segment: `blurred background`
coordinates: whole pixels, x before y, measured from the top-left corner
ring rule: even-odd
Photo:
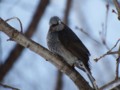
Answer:
[[[90,59],[91,71],[99,87],[100,87],[115,79],[116,59],[113,55],[105,56],[107,57],[103,58],[96,63],[93,59],[97,58],[103,54],[108,51],[108,49],[114,46],[114,45],[120,37],[120,23],[118,19],[117,18],[117,14],[116,14],[112,12],[113,8],[116,12],[116,9],[112,1],[108,0],[52,0],[0,0],[0,17],[4,19],[4,20],[8,19],[12,17],[17,17],[21,20],[23,28],[23,31],[26,37],[30,38],[43,46],[47,48],[46,40],[46,36],[49,28],[49,19],[53,16],[57,16],[61,18],[77,35],[82,41],[89,50],[91,54]],[[25,48],[24,48],[13,41],[6,41],[10,38],[4,34],[5,33],[0,32],[0,82],[17,88],[21,90],[78,90],[74,83],[70,80],[70,78],[58,71],[56,67],[46,60],[40,56]],[[8,22],[8,23],[20,31],[20,25],[18,21],[16,20],[12,20]],[[85,79],[89,82],[89,80],[84,72],[76,68]],[[0,86],[0,90],[9,90],[11,89],[2,88],[4,87]],[[118,50],[118,45],[117,47],[113,50]]]

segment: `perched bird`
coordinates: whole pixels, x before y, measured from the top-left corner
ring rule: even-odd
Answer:
[[[71,66],[77,65],[77,67],[86,72],[91,81],[93,85],[93,87],[97,87],[93,84],[94,79],[91,75],[89,64],[89,58],[90,54],[88,50],[84,45],[82,42],[72,30],[59,19],[59,17],[55,16],[51,18],[49,22],[50,26],[47,36],[47,44],[50,51],[56,54],[57,54],[63,58],[64,58],[65,61]],[[81,64],[82,62],[82,66]]]
[[[59,19],[59,17],[55,16],[51,18],[49,23],[50,25],[50,26],[47,36],[47,43],[48,47],[50,50],[51,51],[54,53],[59,55],[64,58],[69,65],[74,66],[75,62],[78,61],[82,61],[87,69],[88,69],[89,72],[90,70],[89,65],[88,63],[90,54],[88,50],[81,41],[72,30]],[[81,69],[84,71],[84,70],[82,67]]]

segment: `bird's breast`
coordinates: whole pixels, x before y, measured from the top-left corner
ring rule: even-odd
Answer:
[[[47,43],[48,47],[50,50],[51,51],[54,53],[58,54],[59,55],[64,58],[66,62],[72,66],[73,66],[73,65],[77,59],[77,57],[76,57],[72,54],[71,53],[71,52],[66,49],[64,45],[63,47],[63,45],[60,41],[58,37],[58,33],[48,33],[47,38]]]

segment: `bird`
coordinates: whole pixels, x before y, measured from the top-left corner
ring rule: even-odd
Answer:
[[[74,66],[75,61],[79,61],[78,60],[83,62],[85,66],[88,70],[89,72],[90,70],[89,63],[89,59],[90,53],[83,43],[82,42],[72,30],[60,20],[60,18],[56,16],[55,16],[51,17],[51,18],[49,22],[50,27],[47,35],[47,43],[48,47],[50,50],[52,52],[59,55],[65,59],[67,63],[71,66]],[[84,71],[84,69],[82,68],[80,69]]]
[[[83,43],[71,29],[65,24],[64,24],[58,16],[54,16],[50,18],[49,25],[50,25],[47,35],[47,45],[50,51],[62,57],[65,61],[66,62],[71,66],[74,67],[77,62],[78,64],[77,63],[78,68],[79,68],[85,72],[89,73],[90,74],[91,74],[90,70],[89,59],[90,53],[89,51]],[[83,64],[85,66],[79,65],[79,62]]]

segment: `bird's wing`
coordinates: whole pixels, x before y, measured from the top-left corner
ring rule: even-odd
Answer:
[[[88,50],[84,45],[82,42],[75,34],[69,27],[64,24],[64,30],[61,30],[58,34],[60,35],[58,36],[60,41],[63,45],[64,46],[65,46],[67,50],[68,50],[79,59],[81,60],[81,58],[84,64],[87,63],[88,63],[89,57],[90,54]]]

